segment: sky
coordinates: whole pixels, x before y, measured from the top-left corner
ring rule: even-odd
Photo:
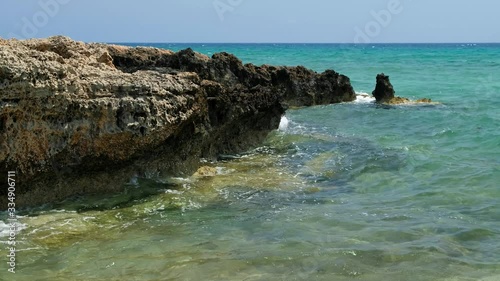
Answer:
[[[475,1],[457,0],[344,0],[164,0],[0,0],[0,38],[40,38],[55,35],[65,35],[77,40],[89,42],[138,42],[227,43],[231,42],[250,43],[397,43],[500,42],[500,0],[479,0]]]

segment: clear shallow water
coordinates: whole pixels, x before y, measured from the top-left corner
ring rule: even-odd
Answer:
[[[234,53],[247,62],[287,65],[301,64],[319,71],[331,68],[350,76],[357,92],[370,92],[374,86],[376,73],[383,72],[389,74],[398,94],[413,99],[427,97],[440,103],[434,105],[383,107],[369,101],[290,110],[287,114],[288,125],[285,130],[271,134],[265,144],[235,160],[206,164],[217,168],[218,176],[183,179],[139,179],[127,188],[127,192],[106,198],[93,197],[79,198],[59,204],[25,212],[20,220],[24,228],[18,234],[18,269],[14,280],[444,280],[500,280],[500,80],[500,45],[279,45],[191,45],[194,49],[208,54],[222,50]],[[172,49],[188,47],[179,44],[162,46]],[[0,263],[0,271],[6,272],[6,263]]]

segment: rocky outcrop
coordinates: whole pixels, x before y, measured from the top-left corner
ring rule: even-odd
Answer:
[[[375,89],[372,93],[378,103],[391,104],[400,104],[411,103],[411,101],[407,98],[395,96],[395,91],[390,81],[388,76],[383,73],[377,75],[376,80],[376,85]],[[419,99],[413,103],[432,103],[432,99],[423,98],[425,99]]]
[[[175,53],[170,51],[152,48],[131,48],[120,46],[76,42],[66,37],[53,37],[48,39],[19,41],[15,40],[0,40],[0,173],[4,179],[8,170],[17,170],[17,206],[28,206],[62,199],[75,194],[120,191],[129,179],[135,176],[159,176],[177,174],[190,174],[198,168],[200,158],[214,158],[219,154],[226,154],[244,150],[261,142],[271,130],[276,129],[288,105],[305,106],[355,100],[355,95],[348,78],[333,71],[319,74],[302,67],[284,67],[244,65],[238,58],[226,53],[215,54],[211,59],[189,49]],[[0,192],[0,209],[5,209],[7,197],[3,188]]]
[[[376,87],[372,94],[375,98],[377,102],[387,102],[395,98],[395,92],[393,87],[389,79],[389,76],[387,76],[383,73],[377,75],[376,80]]]
[[[353,101],[356,97],[349,78],[332,70],[328,70],[320,74],[300,66],[296,67],[278,67],[266,65],[258,66],[251,64],[243,64],[236,56],[226,53],[219,53],[210,58],[188,49],[175,53],[150,48],[128,49],[110,46],[109,51],[117,68],[125,72],[132,73],[140,69],[146,69],[168,73],[187,72],[195,72],[202,79],[216,82],[229,91],[239,92],[243,89],[257,90],[262,89],[268,89],[281,96],[282,100],[291,106],[307,106]]]

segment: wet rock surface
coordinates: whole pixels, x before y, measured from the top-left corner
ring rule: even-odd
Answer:
[[[214,158],[218,155],[243,151],[260,143],[269,132],[277,128],[281,117],[288,106],[306,106],[355,100],[355,95],[348,78],[331,70],[320,74],[302,67],[282,67],[245,65],[235,56],[225,53],[216,54],[210,58],[189,49],[175,53],[171,51],[152,48],[137,48],[100,44],[87,44],[59,36],[46,39],[20,41],[0,39],[0,172],[4,180],[9,170],[17,171],[16,204],[21,207],[56,201],[77,194],[100,193],[119,191],[133,177],[155,177],[190,174],[200,166],[200,158]],[[6,203],[5,189],[1,189],[0,209],[5,209]]]

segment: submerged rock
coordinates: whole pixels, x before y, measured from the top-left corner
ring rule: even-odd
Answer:
[[[28,40],[0,40],[0,173],[5,176],[8,170],[17,170],[16,204],[21,207],[59,200],[75,194],[102,193],[122,190],[131,177],[160,177],[164,175],[189,175],[200,166],[200,158],[214,159],[220,154],[229,154],[245,150],[260,143],[270,131],[278,128],[281,117],[288,106],[305,106],[355,100],[355,96],[349,78],[330,70],[320,74],[302,67],[255,66],[243,63],[233,55],[225,53],[216,54],[211,58],[188,49],[175,53],[171,51],[153,48],[131,48],[122,46],[76,42],[66,37],[57,36],[46,39]],[[7,207],[6,189],[0,189],[0,209]]]
[[[402,97],[398,97],[396,96],[391,99],[387,100],[383,100],[382,103],[388,104],[390,105],[394,105],[410,103],[410,100],[407,98]]]
[[[203,166],[199,168],[193,176],[196,177],[213,177],[217,175],[217,169],[214,167],[207,166]]]
[[[427,98],[422,98],[424,99],[419,99],[415,102],[420,103],[433,103],[431,99]]]

